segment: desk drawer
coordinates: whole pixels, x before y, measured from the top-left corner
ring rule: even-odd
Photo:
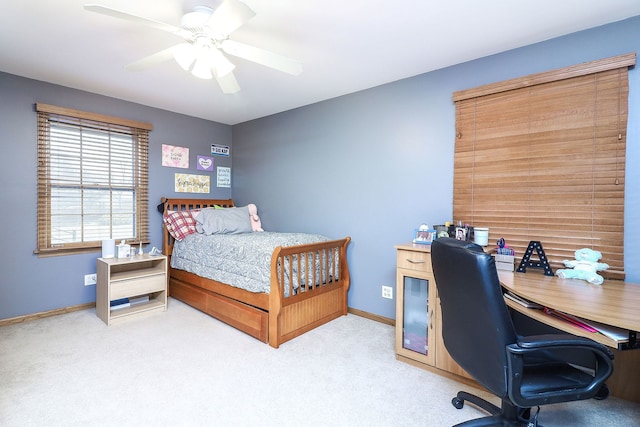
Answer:
[[[405,250],[397,250],[397,267],[412,270],[427,272],[432,272],[431,257],[430,253],[424,252],[413,251]]]
[[[139,278],[135,278],[114,282],[111,285],[110,299],[113,300],[128,297],[130,297],[147,294],[166,290],[166,274],[158,274]]]

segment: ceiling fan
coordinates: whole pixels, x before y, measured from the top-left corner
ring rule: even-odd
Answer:
[[[179,27],[96,4],[84,4],[85,10],[130,21],[171,33],[183,38],[183,42],[143,58],[126,66],[127,69],[137,71],[155,65],[173,58],[185,70],[202,79],[210,79],[215,77],[223,92],[229,94],[238,92],[240,88],[233,72],[235,65],[224,55],[227,54],[241,58],[293,75],[299,75],[302,71],[302,62],[256,47],[229,39],[230,34],[256,15],[246,4],[236,0],[224,0],[215,10],[207,6],[198,6],[183,16]]]

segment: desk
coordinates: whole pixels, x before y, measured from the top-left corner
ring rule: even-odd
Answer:
[[[636,334],[640,329],[640,285],[632,284],[621,281],[607,280],[601,285],[595,285],[578,279],[564,279],[554,276],[546,276],[538,272],[523,273],[499,271],[499,279],[504,288],[526,299],[547,307],[589,320],[620,328],[630,332],[625,339],[614,340],[598,333],[589,332],[545,314],[539,310],[529,309],[507,299],[507,304],[512,308],[530,317],[572,334],[588,337],[603,344],[620,350],[639,347],[636,341]]]
[[[497,271],[502,286],[516,295],[544,306],[592,321],[616,327],[628,331],[626,338],[615,340],[599,333],[592,333],[546,314],[541,310],[526,308],[517,303],[505,298],[509,307],[531,318],[560,330],[576,335],[586,337],[618,350],[640,348],[640,344],[636,340],[636,335],[640,328],[640,284],[633,284],[621,281],[607,280],[601,285],[595,285],[578,279],[564,279],[554,276],[546,276],[537,271],[522,273],[503,271]],[[614,351],[614,373],[608,382],[612,395],[640,403],[640,351]]]

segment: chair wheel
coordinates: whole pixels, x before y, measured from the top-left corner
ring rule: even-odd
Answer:
[[[593,398],[596,400],[602,400],[606,399],[609,395],[610,391],[607,385],[602,385],[598,392],[597,393]]]
[[[457,398],[459,397],[454,397],[451,402],[453,406],[457,409],[459,409],[463,408],[464,404],[464,400]]]

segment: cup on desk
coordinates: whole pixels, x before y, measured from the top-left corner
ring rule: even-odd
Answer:
[[[488,244],[488,240],[489,228],[478,227],[474,227],[474,243],[479,245],[482,246],[487,246]]]

